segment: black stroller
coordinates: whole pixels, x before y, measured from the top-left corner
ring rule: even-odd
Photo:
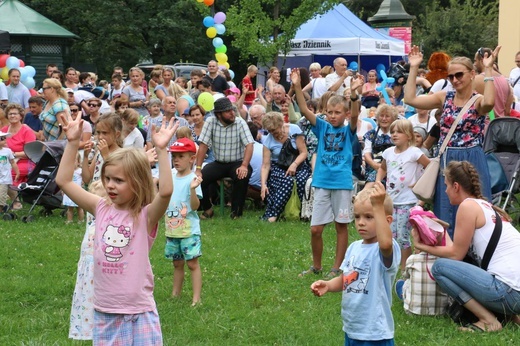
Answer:
[[[24,222],[30,222],[34,220],[32,212],[37,205],[44,206],[39,215],[46,216],[51,215],[54,209],[62,208],[62,196],[55,180],[60,161],[66,144],[66,140],[59,140],[48,142],[36,141],[25,144],[24,151],[28,158],[37,165],[30,174],[29,173],[27,182],[21,184],[16,188],[17,196],[3,215],[3,219],[9,221],[17,218],[16,214],[9,212],[17,198],[19,198],[26,203],[32,204],[27,215],[20,218]]]
[[[487,156],[494,155],[501,167],[493,167],[493,158],[488,157],[488,164],[493,182],[498,182],[501,187],[497,187],[493,192],[493,204],[499,206],[510,214],[515,224],[520,224],[520,202],[516,195],[519,191],[520,150],[520,119],[512,117],[501,117],[490,122],[485,136],[483,148]],[[505,184],[500,184],[501,177],[505,180]]]

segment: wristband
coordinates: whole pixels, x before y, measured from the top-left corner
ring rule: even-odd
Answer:
[[[354,97],[350,96],[350,100],[353,102],[357,101],[359,98],[359,96]]]
[[[202,166],[198,165],[197,164],[196,169],[202,169]]]
[[[490,81],[494,81],[494,77],[484,77],[483,81],[486,82]]]

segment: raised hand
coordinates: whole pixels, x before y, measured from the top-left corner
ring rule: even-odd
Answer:
[[[179,126],[179,122],[173,119],[166,125],[167,121],[167,117],[163,117],[161,127],[157,133],[155,130],[155,126],[152,130],[152,139],[154,144],[156,148],[161,149],[165,149],[173,136],[177,130]]]
[[[487,52],[484,53],[483,62],[484,66],[487,67],[493,68],[493,65],[497,58],[500,50],[501,48],[501,46],[497,46],[490,56]]]
[[[370,199],[372,206],[381,205],[383,206],[386,195],[386,191],[382,183],[380,182],[375,182],[371,192]]]
[[[292,85],[296,86],[300,86],[301,84],[300,72],[298,68],[293,68],[291,71],[291,79]]]
[[[358,77],[353,77],[351,80],[351,86],[350,84],[351,90],[358,89],[358,88],[363,86],[364,84],[364,77],[361,75],[356,76]]]
[[[83,122],[82,118],[78,116],[75,120],[70,119],[72,118],[67,119],[66,117],[60,117],[60,121],[63,127],[63,131],[65,132],[67,140],[70,142],[74,141],[78,141],[78,144],[81,138],[82,132]]]
[[[419,48],[420,47],[413,45],[408,56],[409,58],[409,63],[411,67],[417,67],[422,63],[423,59],[423,55]]]

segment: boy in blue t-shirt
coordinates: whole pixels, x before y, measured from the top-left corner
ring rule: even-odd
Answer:
[[[394,345],[394,324],[391,310],[392,298],[392,287],[400,262],[401,253],[398,243],[393,239],[390,227],[392,220],[393,204],[382,183],[376,182],[373,188],[363,190],[356,197],[354,204],[354,215],[357,231],[362,239],[351,244],[348,249],[341,267],[343,274],[328,281],[318,280],[311,285],[311,290],[315,295],[320,297],[329,292],[342,292],[342,302],[341,313],[343,321],[343,330],[345,334],[345,345]]]
[[[336,254],[334,263],[327,276],[334,277],[341,273],[340,268],[348,243],[348,223],[352,221],[351,212],[351,205],[353,190],[353,178],[352,163],[353,157],[352,144],[353,140],[357,140],[356,129],[360,107],[359,103],[358,88],[362,87],[364,81],[362,76],[351,79],[351,90],[350,103],[345,97],[336,95],[331,97],[327,103],[327,121],[321,119],[308,109],[302,91],[298,69],[292,69],[291,78],[301,113],[305,116],[312,126],[312,130],[318,140],[316,151],[317,155],[312,181],[312,185],[315,189],[313,207],[313,214],[311,220],[311,244],[313,260],[313,264],[309,269],[302,272],[300,276],[311,273],[318,274],[322,272],[322,263],[323,243],[322,234],[326,225],[334,221],[337,234]],[[350,114],[349,125],[345,127],[345,120]]]
[[[181,294],[184,276],[184,266],[186,262],[191,272],[193,291],[192,306],[200,303],[202,282],[201,271],[198,260],[201,255],[201,239],[200,222],[197,212],[202,196],[200,184],[202,180],[193,173],[192,168],[195,161],[197,148],[192,140],[185,138],[181,138],[172,144],[169,150],[172,155],[172,163],[176,171],[173,175],[174,190],[165,216],[166,235],[165,258],[173,260],[174,274],[172,296],[177,298]]]

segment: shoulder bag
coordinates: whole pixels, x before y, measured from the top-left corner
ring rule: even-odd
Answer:
[[[296,135],[292,135],[294,136],[289,136],[282,146],[276,164],[281,168],[285,170],[289,168],[289,167],[295,160],[298,155],[299,155],[299,151],[293,147],[291,143],[291,138]]]
[[[429,203],[433,203],[437,178],[440,170],[440,157],[444,152],[456,128],[462,117],[481,95],[480,94],[476,94],[467,102],[457,116],[444,140],[437,157],[431,159],[423,174],[417,181],[412,190],[413,192],[419,200]]]

